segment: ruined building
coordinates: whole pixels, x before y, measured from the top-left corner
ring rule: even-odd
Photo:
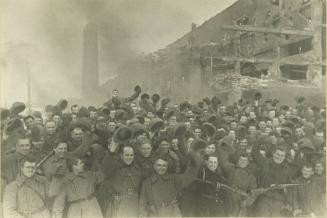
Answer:
[[[115,84],[115,88],[128,81],[142,85],[143,89],[148,92],[157,92],[162,95],[171,96],[174,100],[187,99],[193,100],[209,95],[217,94],[225,101],[236,101],[242,96],[246,98],[252,96],[254,91],[262,91],[264,98],[278,97],[283,102],[292,103],[297,95],[301,95],[315,103],[324,101],[325,90],[326,28],[326,0],[239,0],[223,11],[200,25],[192,24],[191,31],[164,48],[141,58],[138,63],[128,64],[121,67],[115,80],[108,82],[106,87],[112,87],[108,84]]]

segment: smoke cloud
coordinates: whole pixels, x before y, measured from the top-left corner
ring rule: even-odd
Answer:
[[[27,72],[30,71],[31,79],[32,102],[36,104],[55,103],[59,98],[74,97],[79,97],[81,92],[82,52],[82,35],[83,29],[88,22],[97,23],[98,27],[99,49],[100,83],[115,75],[117,67],[126,60],[139,56],[143,52],[148,53],[164,47],[189,31],[192,22],[200,24],[222,10],[236,0],[204,0],[198,1],[178,0],[54,0],[0,0],[1,15],[0,36],[1,97],[0,101],[1,105],[9,107],[14,101],[21,101],[26,102],[27,96]]]

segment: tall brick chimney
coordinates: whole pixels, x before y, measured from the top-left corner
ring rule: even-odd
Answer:
[[[98,42],[97,25],[93,23],[88,23],[85,27],[83,33],[83,58],[82,81],[82,98],[87,101],[91,103],[94,98],[99,90],[99,74],[98,51]]]

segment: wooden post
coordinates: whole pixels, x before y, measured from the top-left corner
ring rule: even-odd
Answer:
[[[26,97],[28,97],[27,101],[28,109],[28,114],[31,115],[32,111],[31,104],[32,106],[31,101],[31,94],[30,79],[30,73],[28,61],[27,60],[25,61],[27,72],[27,90],[28,96]]]
[[[314,33],[312,43],[312,48],[313,46],[312,52],[315,62],[322,62],[322,48],[322,21],[323,11],[322,4],[320,0],[312,0],[311,3],[311,18],[312,20],[311,25],[311,29],[312,29]],[[312,81],[314,82],[319,86],[321,86],[322,74],[322,65],[314,65],[310,64],[309,67],[307,78]]]

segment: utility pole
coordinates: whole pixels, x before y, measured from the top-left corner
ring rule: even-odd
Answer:
[[[31,106],[32,108],[31,104],[32,106],[31,101],[31,94],[30,79],[30,75],[29,64],[27,60],[25,60],[26,67],[27,71],[27,90],[28,96],[26,97],[28,97],[27,101],[28,107],[28,114],[31,115],[32,111]]]

